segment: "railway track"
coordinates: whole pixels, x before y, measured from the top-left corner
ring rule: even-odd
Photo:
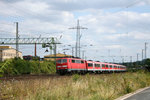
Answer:
[[[28,75],[23,75],[9,76],[0,77],[0,81],[7,81],[20,80],[25,80],[38,79],[43,79],[56,78],[60,78],[71,77],[72,75],[71,74],[67,74],[62,76],[57,74],[46,74],[36,75],[26,74]],[[108,76],[106,75],[110,75],[113,73],[102,73],[100,74],[90,73],[91,76],[105,75]],[[123,74],[121,73],[115,73],[118,74]]]
[[[63,77],[57,74],[47,74],[37,75],[33,75],[27,74],[29,75],[22,75],[12,76],[8,76],[0,77],[1,82],[2,81],[6,81],[19,80],[23,80],[36,79],[46,79],[50,78]]]

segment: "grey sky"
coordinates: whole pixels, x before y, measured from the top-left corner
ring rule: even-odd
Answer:
[[[70,45],[75,46],[75,42],[76,30],[68,30],[68,28],[76,25],[77,18],[79,19],[82,26],[88,27],[88,30],[81,31],[82,35],[81,42],[83,45],[88,44],[88,45],[93,44],[93,46],[82,47],[82,50],[86,50],[87,59],[91,59],[103,61],[112,61],[112,57],[107,56],[117,56],[113,58],[118,62],[122,61],[120,56],[128,57],[124,60],[129,61],[129,56],[133,56],[133,59],[136,60],[136,54],[139,53],[141,57],[141,51],[144,47],[144,42],[150,42],[150,28],[149,30],[150,22],[150,0],[90,0],[0,0],[0,37],[15,37],[15,26],[14,22],[19,21],[19,31],[20,37],[39,37],[40,35],[43,37],[54,36],[58,37],[63,36],[60,41],[64,44],[58,46],[58,52],[63,53],[63,48],[71,48],[62,46],[65,45]],[[25,47],[21,46],[20,49],[23,53],[25,55],[29,54],[33,54],[34,46],[29,46],[29,49],[22,49]],[[41,49],[41,46],[38,46],[38,54],[42,57],[48,53],[44,53],[45,49]],[[71,55],[71,50],[65,52]],[[149,50],[150,50],[148,46],[148,57],[150,57]],[[108,53],[109,49],[111,51]]]

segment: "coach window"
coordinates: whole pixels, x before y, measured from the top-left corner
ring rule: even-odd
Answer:
[[[92,63],[88,63],[88,67],[93,67],[93,64]]]
[[[75,63],[75,60],[72,60],[72,63]]]
[[[99,64],[96,64],[96,67],[99,67]]]
[[[108,68],[108,65],[105,66]]]
[[[102,63],[102,67],[105,67],[104,63],[103,65]]]
[[[95,64],[95,67],[97,67],[97,64]]]
[[[95,67],[97,67],[97,64],[94,64]]]
[[[95,64],[95,67],[100,67],[100,64]]]
[[[110,68],[112,68],[112,65],[110,65]]]

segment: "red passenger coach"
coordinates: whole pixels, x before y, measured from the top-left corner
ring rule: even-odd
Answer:
[[[86,68],[87,70],[86,65],[86,61],[82,59],[72,58],[60,58],[56,60],[56,69],[58,74],[64,74],[70,72],[84,72],[82,73],[86,72]]]

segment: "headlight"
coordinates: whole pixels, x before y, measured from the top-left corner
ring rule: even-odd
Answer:
[[[60,68],[62,66],[57,66],[57,68]]]
[[[63,65],[65,66],[61,66],[63,67],[67,67],[67,65]]]

